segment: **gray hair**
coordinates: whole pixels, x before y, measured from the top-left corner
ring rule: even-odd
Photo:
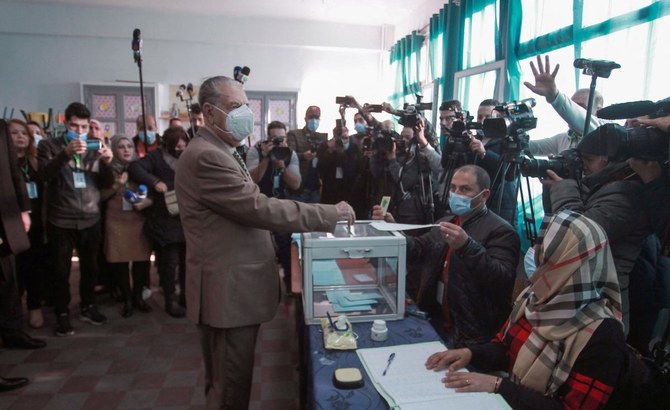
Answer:
[[[222,76],[214,76],[216,77],[211,77],[205,80],[200,87],[198,94],[198,100],[201,107],[206,103],[216,105],[221,95],[221,90],[224,85],[228,85],[236,81],[228,77]]]

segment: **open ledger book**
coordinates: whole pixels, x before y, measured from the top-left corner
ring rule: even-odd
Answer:
[[[431,342],[391,346],[376,348],[358,349],[357,353],[376,389],[387,401],[391,409],[414,410],[425,410],[451,408],[458,409],[476,410],[511,409],[500,395],[487,393],[458,393],[453,389],[446,388],[441,381],[446,371],[436,371],[425,369],[425,362],[430,355],[436,352],[447,350],[441,342]],[[392,353],[396,353],[392,361],[388,366],[389,358]],[[388,365],[386,376],[382,374]]]

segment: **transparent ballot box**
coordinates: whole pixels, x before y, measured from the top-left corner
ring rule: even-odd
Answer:
[[[302,294],[304,306],[305,322],[309,324],[319,324],[321,319],[327,317],[327,313],[334,317],[345,313],[351,322],[364,322],[376,319],[396,320],[404,317],[406,238],[398,232],[379,231],[370,226],[371,221],[357,221],[349,230],[346,223],[338,223],[334,234],[319,232],[303,233],[301,237],[303,285]]]

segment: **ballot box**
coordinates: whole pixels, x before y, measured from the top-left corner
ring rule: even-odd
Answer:
[[[318,324],[328,313],[334,318],[345,313],[351,322],[361,322],[372,321],[376,319],[395,320],[404,318],[405,307],[406,239],[404,235],[394,231],[380,231],[369,225],[374,221],[358,221],[349,228],[346,223],[338,223],[334,233],[313,232],[301,234],[301,265],[303,277],[302,292],[306,324]]]

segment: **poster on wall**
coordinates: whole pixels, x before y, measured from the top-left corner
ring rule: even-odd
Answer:
[[[187,101],[189,98],[189,94],[186,89],[187,88],[183,85],[169,85],[169,93],[168,91],[169,99],[168,104],[169,110],[165,110],[161,111],[160,116],[161,119],[168,120],[171,118],[179,118],[184,122],[188,122]],[[196,103],[199,87],[194,85],[193,90],[191,94],[192,98],[191,104]]]

